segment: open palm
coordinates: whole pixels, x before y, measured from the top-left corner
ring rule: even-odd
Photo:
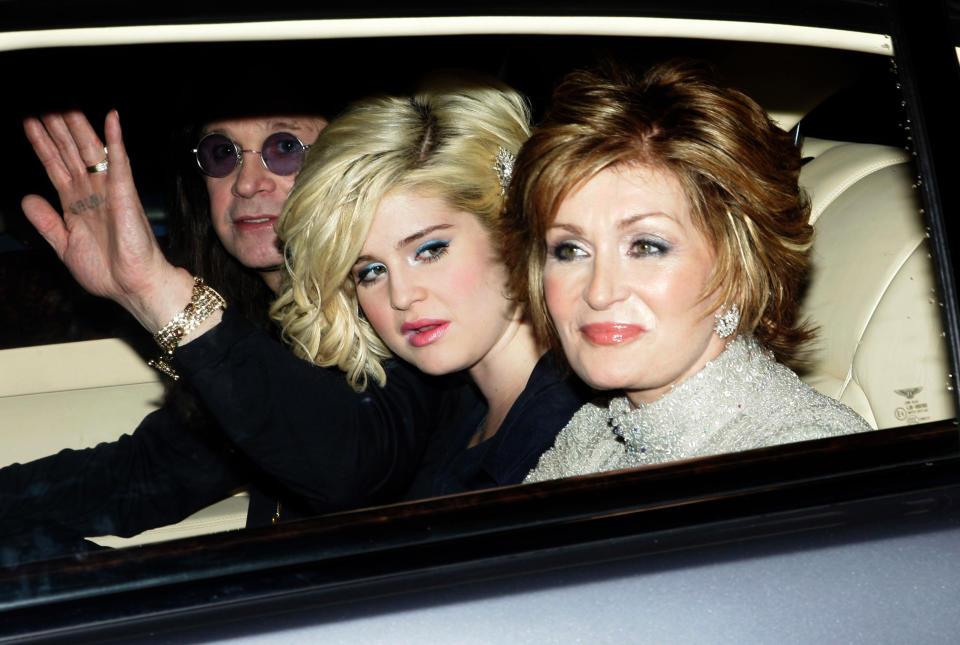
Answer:
[[[105,126],[109,163],[106,172],[92,172],[87,168],[105,159],[103,143],[82,113],[70,112],[25,119],[25,132],[60,197],[62,213],[39,195],[28,195],[21,202],[28,219],[53,248],[78,282],[91,293],[114,300],[129,310],[144,326],[153,331],[188,300],[192,283],[189,274],[167,263],[154,236],[137,193],[122,138],[118,114],[114,111],[107,115]]]

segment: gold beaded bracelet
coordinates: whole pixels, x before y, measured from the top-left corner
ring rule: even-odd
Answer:
[[[177,314],[161,329],[154,335],[154,339],[161,349],[161,356],[157,359],[148,361],[148,365],[157,369],[174,380],[178,380],[179,376],[169,362],[173,358],[173,353],[184,337],[196,328],[206,319],[215,312],[226,308],[226,303],[222,296],[212,288],[206,285],[201,277],[194,277],[194,283],[191,301],[187,304],[182,312]]]

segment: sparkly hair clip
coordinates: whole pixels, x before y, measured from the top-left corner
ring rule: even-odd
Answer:
[[[501,189],[500,195],[504,195],[510,183],[513,172],[516,159],[515,155],[502,147],[499,147],[495,165],[494,163],[493,169],[497,172]]]

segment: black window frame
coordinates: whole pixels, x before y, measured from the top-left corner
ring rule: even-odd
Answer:
[[[956,419],[644,468],[341,513],[282,526],[191,538],[129,550],[90,553],[81,557],[33,563],[0,573],[0,642],[10,639],[93,641],[167,630],[176,633],[297,610],[316,612],[346,603],[357,605],[426,588],[461,586],[483,580],[509,580],[559,568],[587,568],[617,558],[647,558],[676,550],[699,551],[709,558],[711,547],[735,540],[767,540],[772,533],[802,541],[829,530],[840,540],[854,539],[864,531],[926,531],[960,518],[960,440]],[[956,393],[960,330],[955,270],[949,250],[959,242],[957,220],[949,216],[960,203],[960,187],[949,174],[957,136],[949,109],[960,95],[960,78],[942,7],[899,0],[874,9],[893,37],[932,244],[944,306],[944,317]]]

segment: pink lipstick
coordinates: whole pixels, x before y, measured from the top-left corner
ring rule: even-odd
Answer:
[[[643,326],[619,322],[604,322],[600,323],[593,323],[581,326],[580,331],[586,338],[590,342],[597,345],[617,345],[631,341],[646,331]]]
[[[449,327],[450,321],[435,319],[420,319],[402,325],[401,331],[411,345],[415,347],[423,347],[433,343],[440,339],[445,333]]]

